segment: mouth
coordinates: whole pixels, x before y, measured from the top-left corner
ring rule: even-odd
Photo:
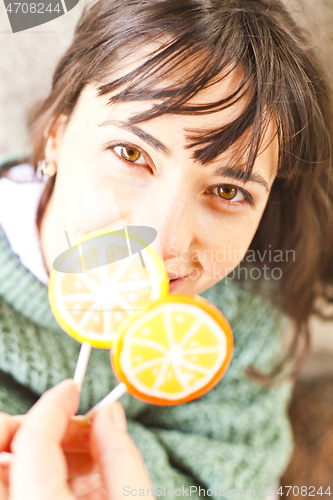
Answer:
[[[177,288],[184,282],[188,275],[184,276],[174,277],[170,277],[172,276],[168,275],[169,279],[169,291],[171,292],[175,290]]]
[[[178,279],[184,279],[189,275],[180,276],[182,275],[176,275],[171,273],[167,273],[168,277],[170,282],[175,281]]]

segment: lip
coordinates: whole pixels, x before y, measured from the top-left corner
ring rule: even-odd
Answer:
[[[171,279],[175,280],[173,279],[179,279],[186,278],[188,275],[183,276],[167,272],[168,278],[170,282]]]
[[[185,277],[174,278],[173,277],[174,281],[170,281],[169,279],[169,290],[170,294],[172,292],[180,286],[184,282],[187,277],[188,276],[183,276]]]

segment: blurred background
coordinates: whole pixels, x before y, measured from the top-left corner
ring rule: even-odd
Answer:
[[[28,111],[37,100],[47,95],[51,82],[53,70],[57,61],[71,41],[74,27],[87,0],[81,0],[75,8],[65,15],[48,23],[29,30],[13,34],[11,30],[4,3],[0,0],[0,157],[7,155],[17,156],[31,151],[26,129],[26,116]],[[322,485],[324,498],[326,488],[330,485],[333,494],[333,322],[325,322],[313,317],[311,321],[312,350],[297,380],[289,411],[294,433],[295,444],[294,455],[281,481],[281,485],[315,486],[313,497],[322,498],[321,494],[317,492]],[[316,50],[333,83],[333,0],[285,0],[297,23],[302,26],[310,33],[311,43]],[[303,496],[294,489],[290,491],[288,498]]]

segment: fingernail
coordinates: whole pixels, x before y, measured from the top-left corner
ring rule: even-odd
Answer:
[[[90,422],[88,422],[86,421],[84,425],[83,421],[78,431],[78,439],[79,443],[83,446],[89,446],[90,444],[91,426]]]
[[[72,417],[71,416],[71,420],[76,422],[79,426],[86,427],[91,427],[91,423],[90,421],[86,419],[84,415],[77,415]]]
[[[108,414],[111,419],[115,425],[118,429],[126,431],[127,429],[127,425],[125,413],[123,408],[121,404],[117,402],[116,402],[107,408]]]

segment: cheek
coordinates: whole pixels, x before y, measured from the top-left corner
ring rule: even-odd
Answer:
[[[72,244],[77,243],[78,239],[86,233],[105,228],[115,229],[122,226],[121,218],[126,218],[127,213],[131,208],[129,204],[133,196],[125,182],[110,175],[107,161],[104,155],[88,142],[78,140],[71,144],[72,134],[68,134],[63,143],[59,156],[57,177],[54,192],[54,200],[53,207],[57,215],[58,223],[58,230],[67,231]]]
[[[209,237],[207,233],[204,242],[204,248],[201,249],[198,259],[203,268],[203,278],[209,281],[211,286],[219,281],[229,274],[240,263],[249,247],[253,238],[261,218],[261,214],[255,213],[245,216],[236,215],[225,217],[219,226],[215,225],[214,232],[210,231]]]
[[[120,228],[125,224],[131,224],[131,220],[138,207],[144,202],[138,195],[138,190],[127,184],[124,180],[116,179],[110,176],[97,182],[98,174],[94,176],[91,182],[85,182],[85,186],[76,187],[73,191],[67,189],[74,173],[67,174],[64,168],[62,176],[57,177],[54,194],[53,211],[47,222],[49,229],[48,234],[57,235],[57,240],[62,242],[60,253],[68,248],[66,232],[72,245],[76,244],[85,234],[102,229],[114,230]]]

